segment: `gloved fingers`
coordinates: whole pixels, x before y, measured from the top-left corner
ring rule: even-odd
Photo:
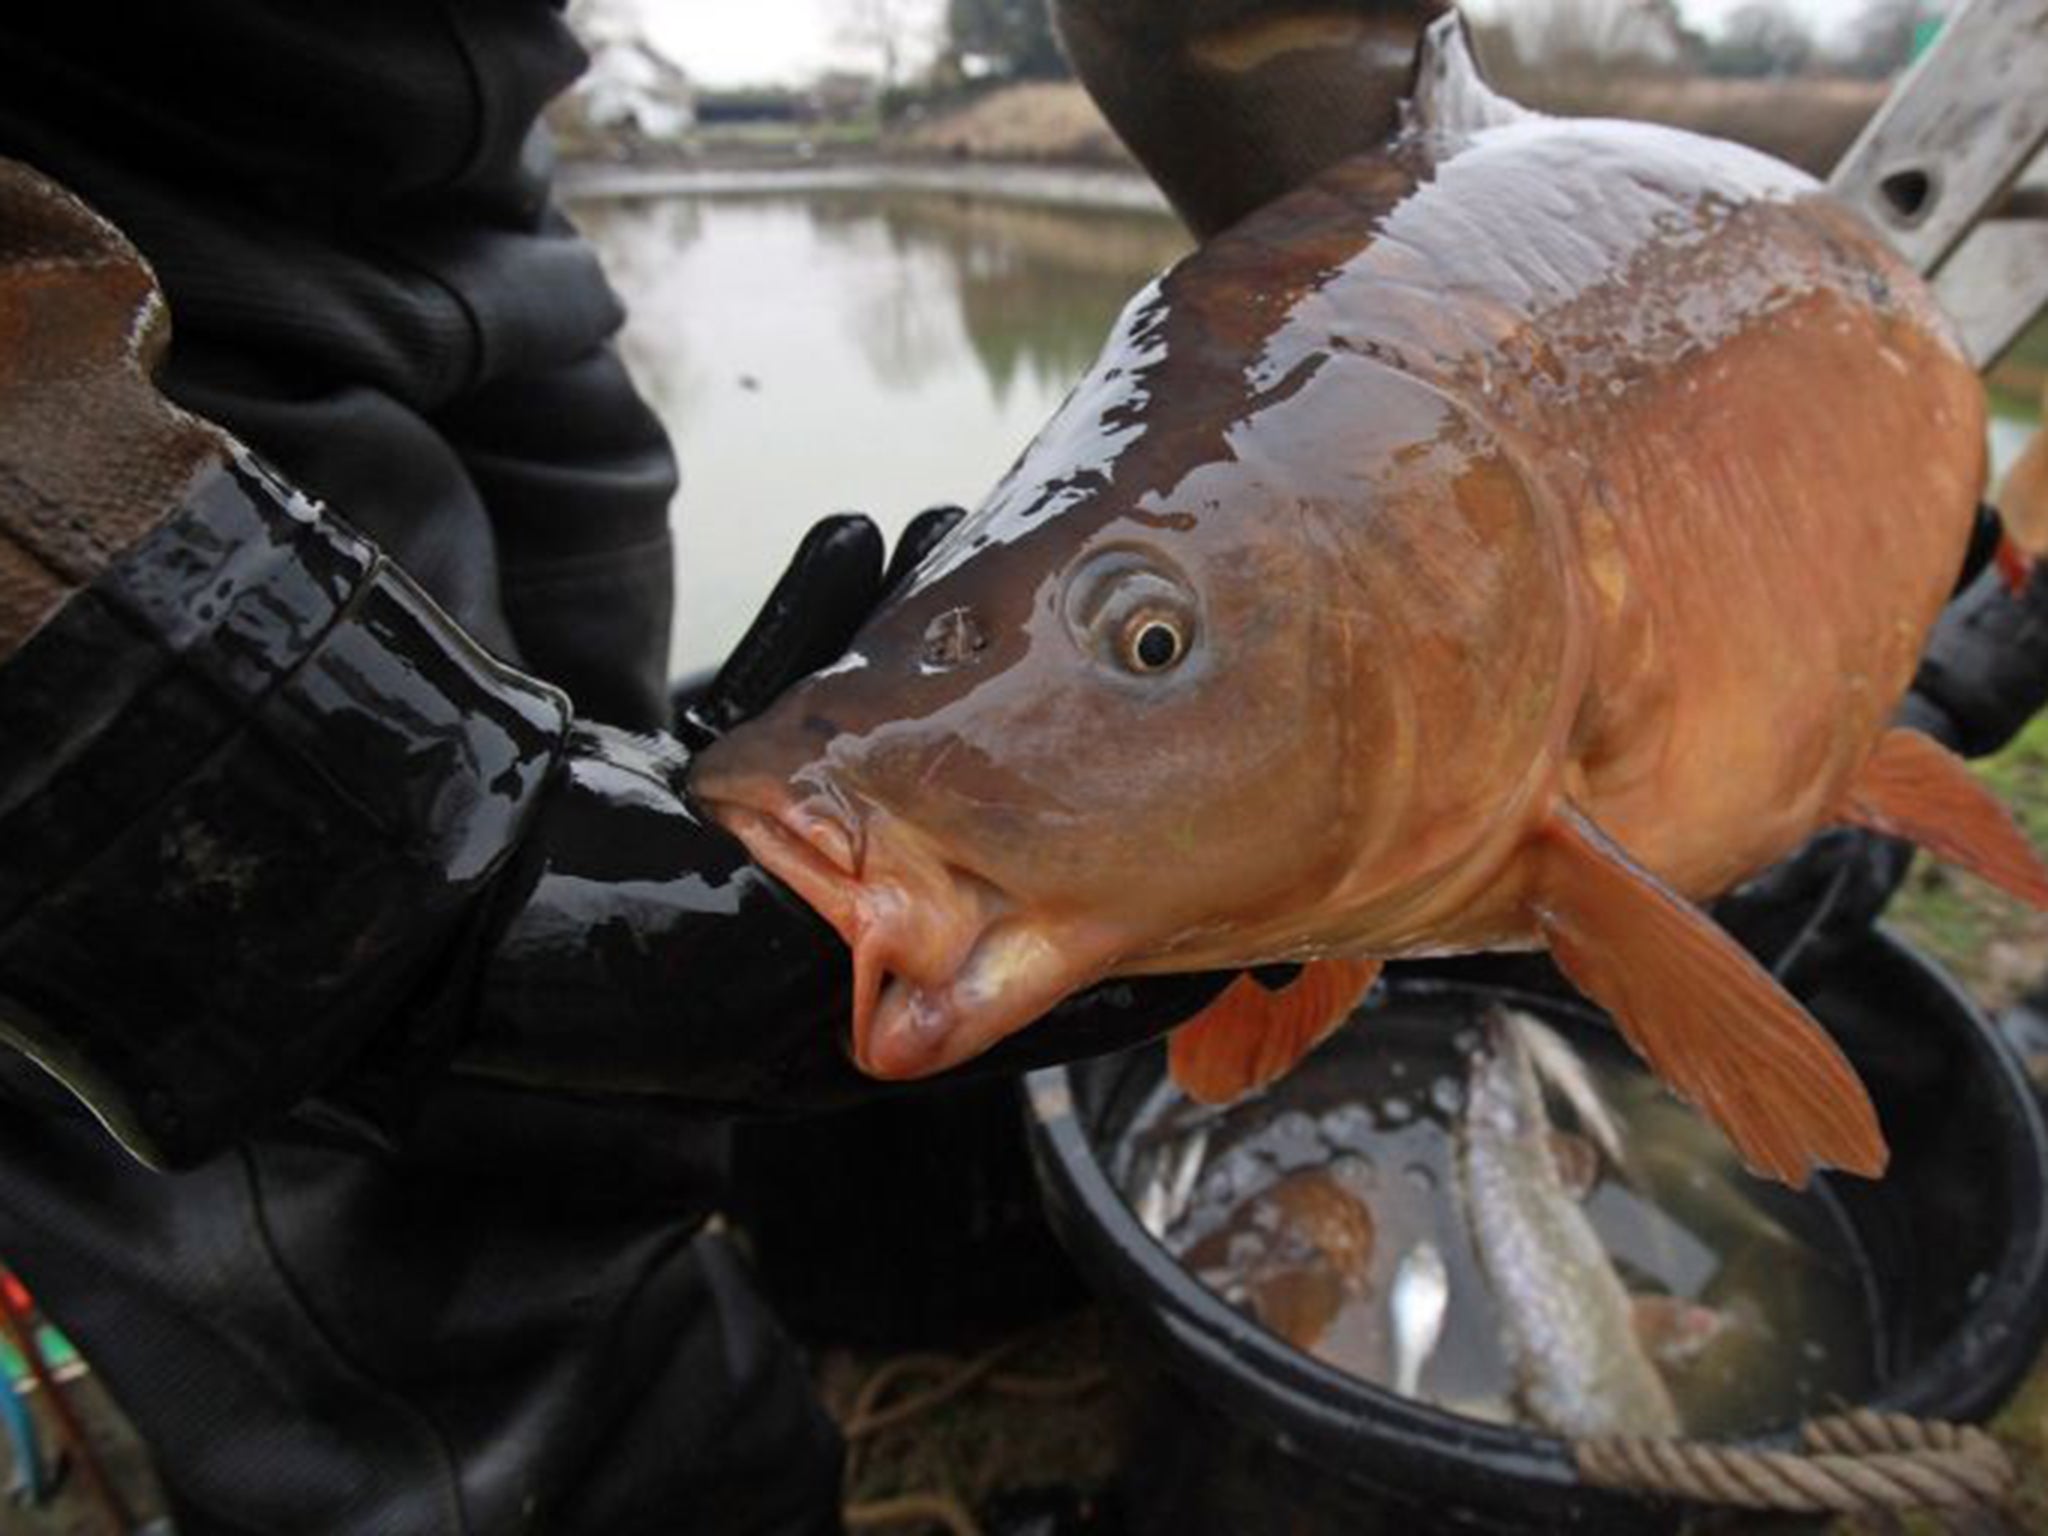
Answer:
[[[859,514],[839,514],[822,520],[809,531],[749,629],[708,685],[677,688],[676,698],[690,701],[676,712],[678,735],[695,750],[759,711],[793,683],[840,656],[875,605],[906,579],[965,514],[958,506],[938,506],[911,519],[884,570],[882,535],[869,518]]]
[[[964,508],[942,504],[928,509],[914,516],[899,538],[882,580],[881,593],[885,597],[894,593],[903,585],[931,551],[965,516]]]
[[[841,514],[821,520],[808,532],[754,620],[712,682],[678,722],[678,734],[695,749],[764,708],[791,684],[837,658],[878,600],[883,562],[883,538],[871,520],[860,514]]]

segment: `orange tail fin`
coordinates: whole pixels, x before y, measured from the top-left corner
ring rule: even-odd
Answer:
[[[1173,1033],[1168,1061],[1174,1080],[1190,1097],[1205,1103],[1226,1103],[1279,1077],[1293,1067],[1347,1018],[1382,969],[1378,960],[1328,960],[1309,963],[1290,985],[1271,993],[1249,975],[1240,976],[1200,1014]]]
[[[1876,1114],[1859,1079],[1830,1037],[1780,985],[1707,917],[1640,867],[1577,811],[1567,806],[1547,828],[1535,910],[1552,954],[1576,987],[1611,1013],[1629,1042],[1668,1086],[1698,1107],[1727,1135],[1751,1170],[1799,1188],[1815,1166],[1831,1166],[1872,1177],[1881,1174],[1889,1157]]]
[[[2007,808],[1974,776],[1960,758],[1925,734],[1907,729],[1892,729],[1883,738],[1853,784],[1839,813],[1841,820],[1912,841],[2037,908],[2048,909],[2048,869]]]

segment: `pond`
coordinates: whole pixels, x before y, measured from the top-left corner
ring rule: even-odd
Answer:
[[[600,247],[631,314],[621,342],[628,364],[674,435],[684,478],[677,504],[678,610],[672,661],[679,672],[716,664],[738,637],[803,533],[818,517],[846,508],[868,512],[892,536],[915,511],[940,502],[976,503],[994,484],[1092,358],[1128,297],[1187,248],[1187,237],[1164,212],[987,197],[954,190],[798,183],[760,177],[739,191],[581,202],[575,216]],[[2017,452],[2030,427],[2023,404],[2005,396],[1992,438],[1997,463]]]
[[[677,505],[678,605],[674,658],[678,671],[714,664],[736,640],[805,530],[819,517],[846,508],[870,513],[892,537],[914,512],[939,502],[976,503],[993,485],[1097,353],[1112,322],[1134,291],[1187,248],[1187,236],[1164,214],[995,200],[941,192],[871,188],[597,202],[578,205],[576,218],[598,243],[632,315],[621,342],[629,366],[673,433],[684,478]]]

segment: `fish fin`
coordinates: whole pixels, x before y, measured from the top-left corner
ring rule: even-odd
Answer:
[[[1727,1312],[1664,1294],[1633,1294],[1629,1298],[1632,1330],[1639,1345],[1652,1360],[1663,1365],[1680,1364],[1698,1355],[1732,1324]]]
[[[1601,1167],[1601,1154],[1593,1141],[1583,1135],[1553,1128],[1547,1139],[1548,1151],[1560,1184],[1567,1196],[1583,1204],[1598,1181]]]
[[[1800,1188],[1814,1166],[1831,1166],[1875,1178],[1885,1169],[1888,1151],[1872,1104],[1852,1067],[1826,1032],[1754,959],[1699,911],[1634,862],[1576,809],[1566,805],[1544,830],[1535,912],[1551,953],[1573,984],[1612,1014],[1629,1043],[1672,1090],[1693,1104],[1727,1135],[1750,1170]]]
[[[1406,105],[1405,125],[1417,131],[1459,135],[1529,119],[1537,114],[1494,91],[1487,83],[1473,54],[1461,15],[1451,10],[1428,26],[1417,52],[1414,88]]]
[[[1953,863],[2036,908],[2048,909],[2048,869],[2010,812],[1953,752],[1919,731],[1895,727],[1884,736],[1852,784],[1837,814],[1842,821],[1913,841],[1946,862]]]
[[[1381,961],[1338,959],[1307,963],[1294,981],[1278,991],[1268,991],[1249,974],[1238,976],[1206,1009],[1173,1033],[1168,1050],[1172,1078],[1191,1097],[1204,1103],[1226,1103],[1285,1074],[1348,1017],[1381,970]]]

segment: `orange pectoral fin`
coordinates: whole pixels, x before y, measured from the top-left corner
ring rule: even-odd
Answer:
[[[1309,963],[1292,983],[1277,991],[1268,991],[1250,975],[1240,975],[1204,1011],[1175,1031],[1170,1041],[1169,1060],[1173,1080],[1191,1097],[1205,1103],[1224,1104],[1283,1075],[1345,1021],[1382,969],[1378,960],[1328,960]]]
[[[2048,909],[2048,869],[2011,814],[1954,753],[1921,732],[1900,728],[1888,731],[1850,788],[1839,815],[1843,821],[1907,839],[2035,907]]]
[[[1699,911],[1641,868],[1576,810],[1566,807],[1547,827],[1535,910],[1552,954],[1573,984],[1612,1014],[1629,1042],[1666,1084],[1705,1113],[1727,1135],[1751,1170],[1800,1188],[1814,1166],[1831,1166],[1874,1178],[1883,1172],[1889,1155],[1874,1109],[1854,1070],[1825,1031],[1754,959]]]

